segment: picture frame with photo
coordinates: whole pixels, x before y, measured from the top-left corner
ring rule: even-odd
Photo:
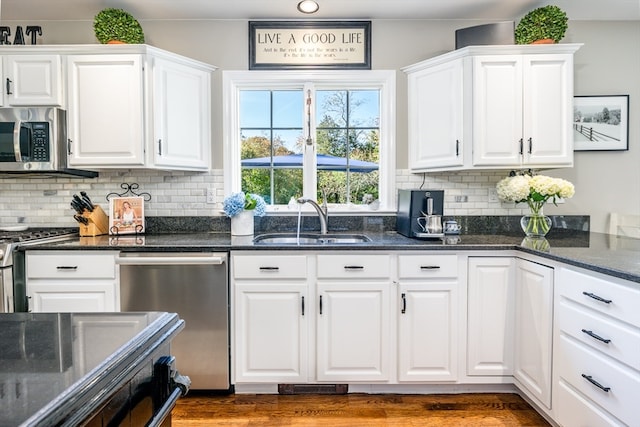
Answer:
[[[113,235],[132,234],[142,234],[145,230],[144,207],[144,197],[140,196],[132,196],[130,197],[111,197],[109,200],[110,204],[109,211],[109,234]]]
[[[628,151],[629,109],[629,95],[598,95],[596,96],[575,96],[573,108],[573,127],[574,151]]]

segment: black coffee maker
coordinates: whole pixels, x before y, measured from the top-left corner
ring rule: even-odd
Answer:
[[[416,237],[420,238],[425,237],[424,230],[418,222],[418,218],[423,217],[429,213],[433,215],[443,216],[444,194],[444,190],[398,190],[398,204],[396,224],[396,229],[398,233],[408,237]],[[428,212],[428,206],[432,206],[432,212]]]

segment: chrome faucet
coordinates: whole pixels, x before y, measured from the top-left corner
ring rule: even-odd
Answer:
[[[317,211],[320,223],[320,233],[324,235],[327,234],[328,214],[328,208],[326,202],[326,196],[323,202],[321,207],[318,203],[312,199],[304,198],[297,198],[297,202],[301,204],[308,203],[312,205],[315,209]]]

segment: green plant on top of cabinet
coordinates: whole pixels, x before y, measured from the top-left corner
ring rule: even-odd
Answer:
[[[8,107],[15,106],[60,106],[64,105],[61,58],[58,54],[28,54],[19,50],[13,49],[0,48],[0,54],[2,63],[1,76],[3,96],[0,100],[0,106]]]
[[[210,167],[211,124],[211,74],[215,67],[145,45],[102,45],[66,56],[69,114],[69,164],[75,167],[92,168],[151,168],[173,170],[207,171]]]
[[[409,126],[409,168],[414,172],[472,169],[496,169],[526,167],[569,167],[573,165],[573,145],[571,133],[573,90],[573,53],[581,46],[576,44],[555,45],[470,46],[404,68],[408,78]]]

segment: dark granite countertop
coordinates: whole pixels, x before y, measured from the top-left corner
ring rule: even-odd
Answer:
[[[123,380],[133,373],[145,353],[165,342],[183,329],[184,323],[175,313],[148,312],[150,313],[19,313],[0,314],[0,387],[2,394],[0,401],[0,426],[24,426],[59,425],[73,416],[89,415],[100,407],[114,393],[121,387]]]
[[[84,237],[64,242],[39,245],[29,249],[68,250],[94,250],[115,249],[123,251],[156,251],[160,252],[183,251],[217,251],[240,250],[272,251],[295,250],[331,251],[340,250],[399,250],[474,251],[517,250],[640,283],[640,240],[598,233],[568,230],[553,230],[545,241],[528,241],[519,233],[463,234],[456,236],[446,236],[445,239],[423,240],[408,238],[394,231],[365,231],[361,233],[369,237],[372,242],[349,244],[313,244],[297,245],[293,244],[277,245],[254,244],[251,237],[232,237],[229,233],[203,232],[114,237],[110,236]]]

